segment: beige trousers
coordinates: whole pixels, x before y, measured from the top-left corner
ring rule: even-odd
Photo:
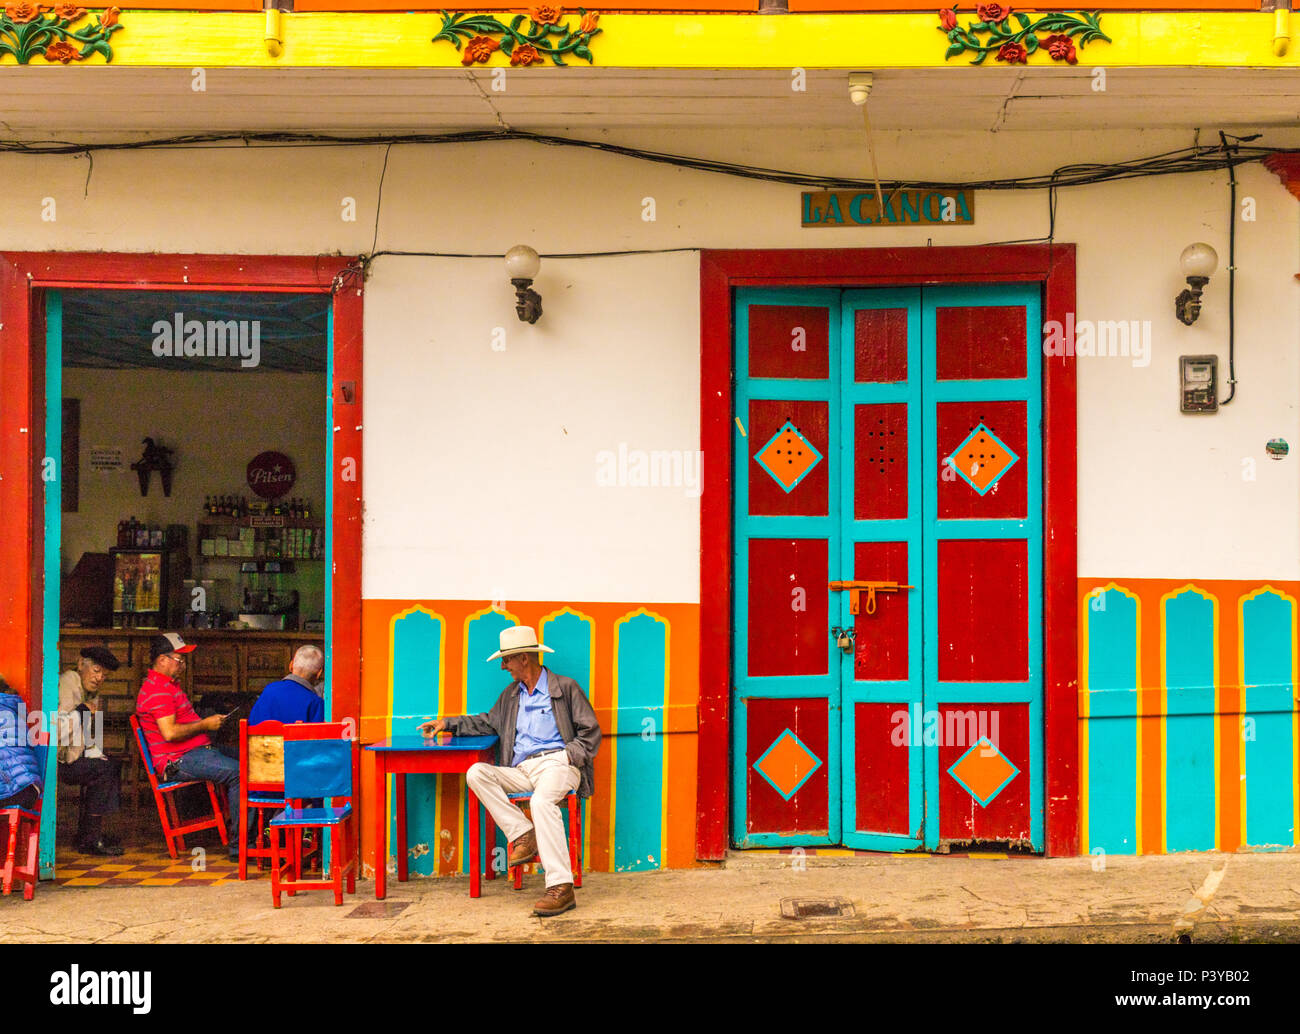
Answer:
[[[535,829],[539,856],[545,871],[547,887],[573,883],[568,845],[559,803],[567,793],[578,788],[581,776],[579,769],[569,764],[563,750],[526,760],[516,767],[505,767],[476,763],[468,771],[466,781],[511,843],[531,829]],[[508,800],[507,793],[531,793],[530,810],[532,817],[531,825],[520,808]]]

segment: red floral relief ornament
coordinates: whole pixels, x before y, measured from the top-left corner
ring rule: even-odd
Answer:
[[[599,13],[577,8],[579,19],[576,28],[568,21],[561,7],[544,4],[529,8],[527,14],[515,14],[508,22],[491,15],[476,15],[442,12],[443,25],[432,41],[449,41],[460,51],[463,45],[462,64],[485,63],[498,51],[508,58],[512,66],[523,67],[544,63],[548,57],[555,66],[565,66],[565,55],[592,63],[591,38],[603,31],[598,27]]]
[[[109,40],[112,34],[123,27],[118,24],[119,8],[108,8],[92,23],[74,29],[73,24],[87,17],[87,10],[71,2],[42,5],[26,0],[12,0],[4,4],[0,16],[0,60],[6,54],[14,57],[18,64],[27,65],[34,56],[44,56],[47,62],[65,64],[84,61],[98,52],[109,62],[113,56]]]
[[[972,64],[982,64],[991,53],[996,60],[1009,64],[1027,64],[1030,56],[1041,49],[1054,61],[1062,61],[1072,65],[1077,63],[1076,45],[1080,48],[1093,41],[1112,42],[1100,29],[1100,12],[1048,13],[1034,18],[1000,3],[984,3],[976,6],[975,20],[963,28],[958,19],[956,6],[938,11],[939,30],[944,32],[949,42],[945,60],[966,52],[974,54]]]

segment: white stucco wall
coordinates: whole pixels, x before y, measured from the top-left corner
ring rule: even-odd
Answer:
[[[977,244],[1042,236],[1048,227],[1045,192],[978,192],[974,227],[801,230],[798,188],[726,177],[589,152],[513,143],[392,148],[384,186],[378,248],[490,256],[479,259],[380,257],[365,288],[365,596],[384,597],[695,601],[698,597],[698,501],[687,488],[610,488],[597,484],[596,454],[603,449],[692,450],[698,445],[699,248],[843,247]],[[1133,180],[1060,192],[1055,239],[1078,245],[1078,320],[1150,321],[1152,354],[1146,367],[1118,357],[1079,360],[1079,571],[1082,576],[1299,578],[1300,395],[1300,205],[1258,165],[1239,169],[1239,197],[1255,200],[1256,221],[1237,223],[1237,400],[1215,416],[1178,413],[1177,356],[1218,352],[1226,381],[1228,199],[1225,173]],[[239,150],[99,154],[87,193],[85,159],[0,157],[0,249],[99,250],[310,254],[371,251],[382,149]],[[880,174],[922,179],[1041,173],[1068,162],[1128,159],[1188,145],[1188,133],[880,135]],[[862,176],[870,163],[860,135],[663,131],[619,142],[778,167]],[[549,254],[687,248],[662,254],[548,259],[537,282],[546,313],[534,328],[518,322],[500,255],[517,242]],[[1221,256],[1199,323],[1188,329],[1173,318],[1179,251],[1194,239],[1210,242]],[[1265,458],[1265,441],[1285,437],[1293,453],[1281,463]],[[1293,147],[1300,137],[1270,131],[1262,142]],[[44,197],[57,200],[57,222],[40,219]],[[356,200],[356,222],[340,219],[346,197]],[[646,197],[655,198],[656,221],[641,218]],[[505,328],[504,347],[492,347],[496,327]]]

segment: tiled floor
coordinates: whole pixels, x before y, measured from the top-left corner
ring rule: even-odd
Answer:
[[[121,886],[200,886],[238,880],[238,865],[227,858],[224,848],[195,856],[182,855],[173,861],[161,847],[156,850],[130,848],[123,855],[115,857],[81,855],[71,848],[59,848],[56,857],[56,883],[60,885],[108,887]],[[256,878],[254,867],[249,874],[250,878]]]

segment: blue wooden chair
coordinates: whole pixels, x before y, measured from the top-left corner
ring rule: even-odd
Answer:
[[[290,805],[271,819],[271,877],[273,906],[280,908],[282,890],[292,896],[300,889],[333,889],[336,905],[342,905],[345,875],[347,893],[355,893],[357,841],[355,827],[355,796],[360,786],[358,742],[348,737],[348,726],[343,723],[309,723],[284,726],[284,795]],[[322,842],[326,828],[330,834],[330,868],[322,880],[302,880],[299,853],[291,850],[286,856],[281,840],[282,830],[320,829]],[[304,807],[304,803],[321,798],[321,807]]]

